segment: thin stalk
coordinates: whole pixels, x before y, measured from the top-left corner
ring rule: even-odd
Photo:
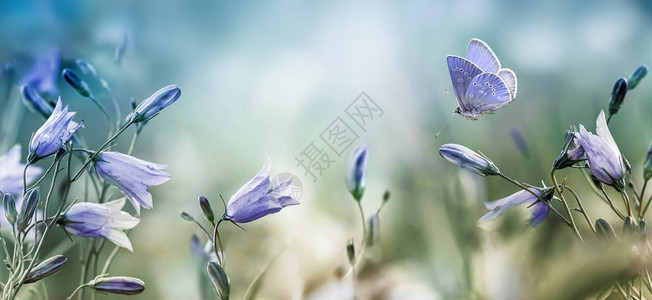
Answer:
[[[573,217],[569,206],[563,195],[562,191],[560,189],[555,176],[554,175],[555,171],[554,170],[551,172],[551,176],[555,189],[560,197],[561,200],[564,206],[570,222],[572,228],[577,237],[583,242],[583,239],[577,227]]]
[[[77,292],[86,287],[90,285],[87,284],[83,284],[79,286],[72,292],[72,294],[65,299],[70,300],[71,300]]]
[[[77,180],[85,170],[88,165],[99,155],[104,148],[114,140],[130,126],[133,122],[130,121],[125,124],[120,130],[105,142],[92,156],[88,158],[84,164],[71,180],[73,182]]]
[[[618,210],[614,205],[613,202],[609,196],[604,189],[603,185],[598,188],[600,189],[607,200],[608,203],[614,212],[618,215],[621,220],[624,220],[625,218]]]
[[[568,186],[565,186],[565,189],[569,190],[576,200],[587,222],[594,233],[598,233],[597,232],[592,221],[584,207],[578,195],[573,189]]]
[[[643,217],[643,208],[642,210],[643,204],[643,200],[645,196],[645,193],[647,185],[649,181],[647,180],[646,180],[643,185],[643,186],[639,195],[639,200],[640,202],[638,215],[639,217],[639,219]],[[649,200],[647,204],[646,205],[646,209],[648,205],[649,207]]]
[[[215,252],[218,259],[219,264],[224,268],[222,257],[221,258],[220,252],[223,254],[224,251],[219,233],[218,228],[221,223],[224,219],[225,218],[221,218],[215,225],[213,234],[215,238],[213,240],[213,244],[214,252]]]
[[[630,200],[625,190],[621,194],[626,205],[628,210],[628,215],[631,217],[633,217],[633,212],[632,212]]]

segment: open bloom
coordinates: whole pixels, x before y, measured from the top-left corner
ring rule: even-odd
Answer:
[[[17,197],[21,197],[24,189],[23,182],[23,173],[25,165],[20,162],[21,158],[21,145],[15,145],[8,153],[0,158],[0,191],[5,194],[11,194]],[[29,166],[27,170],[25,180],[26,178],[27,184],[29,184],[38,178],[42,173],[42,169],[37,166]]]
[[[360,146],[353,151],[349,159],[347,170],[347,185],[349,190],[355,199],[358,201],[362,198],[365,189],[366,183],[366,176],[368,156],[367,155],[367,147],[363,145],[364,146]]]
[[[59,98],[52,114],[33,136],[30,142],[30,156],[34,159],[39,159],[54,154],[66,143],[71,139],[73,135],[79,128],[83,127],[83,124],[72,121],[73,118],[77,112],[68,112],[68,105],[62,109],[61,99]]]
[[[624,186],[625,167],[622,156],[608,128],[605,117],[604,111],[601,111],[596,122],[596,135],[589,132],[580,123],[580,132],[575,134],[583,150],[592,175],[600,181],[606,184],[614,186],[618,190],[622,190]]]
[[[138,224],[140,220],[121,210],[126,200],[123,198],[102,204],[83,202],[73,204],[61,221],[68,232],[84,237],[97,238],[105,238],[119,246],[133,252],[131,243],[127,236],[123,231],[129,229],[133,228]]]
[[[500,173],[497,167],[487,158],[461,145],[455,144],[445,144],[440,147],[439,151],[440,155],[452,163],[472,172],[482,176],[492,175],[496,175]]]
[[[552,189],[544,190],[542,191],[538,189],[532,188],[530,189],[536,196],[526,190],[522,190],[504,198],[491,202],[485,202],[484,206],[491,211],[478,220],[479,223],[491,220],[503,214],[508,208],[524,204],[530,204],[535,203],[540,195],[544,201],[548,201],[551,196],[552,198]],[[533,228],[545,220],[549,212],[549,208],[544,202],[538,201],[532,208],[532,215],[529,222]]]
[[[170,85],[160,89],[148,98],[139,104],[136,108],[134,112],[134,121],[139,122],[148,120],[157,114],[162,110],[166,108],[175,102],[179,98],[181,94],[181,90],[178,86],[174,85]]]
[[[227,206],[226,214],[226,218],[237,223],[245,223],[253,221],[269,214],[275,213],[287,206],[300,204],[299,202],[291,197],[290,185],[292,177],[276,186],[272,186],[269,178],[271,165],[270,158],[267,158],[266,162],[258,174],[238,190],[230,199]]]
[[[158,164],[146,161],[124,154],[117,152],[110,152],[106,151],[99,155],[99,159],[95,163],[95,169],[98,175],[103,179],[118,188],[129,200],[134,207],[137,213],[140,214],[140,207],[147,209],[152,209],[153,205],[152,196],[147,189],[151,186],[161,185],[172,177],[164,171],[169,165]]]

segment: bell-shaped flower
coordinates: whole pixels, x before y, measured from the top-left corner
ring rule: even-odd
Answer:
[[[22,77],[19,82],[20,87],[28,85],[34,88],[38,93],[45,94],[52,96],[59,94],[57,82],[59,71],[61,56],[60,51],[53,49],[40,54],[42,55],[37,56],[32,66]]]
[[[52,104],[45,100],[39,92],[35,88],[30,85],[26,85],[22,87],[22,91],[24,102],[28,108],[33,112],[38,113],[44,117],[47,118],[52,114],[53,110]]]
[[[131,243],[124,231],[133,228],[138,224],[140,220],[121,210],[126,200],[123,198],[102,204],[86,202],[74,203],[59,222],[64,225],[67,231],[79,236],[93,238],[105,238],[119,246],[133,252]]]
[[[172,177],[164,171],[169,165],[158,164],[146,161],[124,154],[117,152],[110,152],[106,151],[99,155],[99,159],[94,162],[96,173],[104,180],[118,188],[127,198],[131,203],[139,215],[141,207],[152,210],[153,206],[152,196],[147,189],[151,186],[163,184]]]
[[[0,191],[5,194],[11,194],[18,198],[21,197],[24,189],[23,182],[23,172],[26,164],[21,163],[21,145],[15,145],[8,153],[0,158]],[[42,168],[35,166],[29,166],[25,175],[26,182],[29,184],[38,178],[42,173]]]
[[[262,169],[248,182],[237,191],[230,199],[228,203],[225,215],[225,219],[238,223],[246,223],[276,212],[287,206],[300,204],[291,195],[290,185],[292,180],[292,177],[276,186],[272,186],[269,178],[271,164],[269,156]]]
[[[141,102],[136,108],[133,114],[133,122],[140,122],[149,120],[161,111],[175,102],[181,96],[181,89],[175,85],[170,85],[160,89],[148,98]]]
[[[347,185],[349,190],[357,202],[361,200],[366,186],[367,160],[368,162],[367,147],[363,145],[357,148],[352,152],[348,162],[347,173]]]
[[[592,175],[600,181],[613,187],[620,191],[624,189],[624,183],[625,167],[622,156],[607,126],[604,111],[601,111],[596,122],[596,135],[589,132],[580,123],[580,129],[576,136],[584,151]]]
[[[33,136],[30,142],[30,159],[34,161],[47,156],[54,154],[62,148],[64,144],[68,142],[76,131],[84,125],[73,121],[72,120],[76,113],[77,112],[68,112],[68,105],[62,109],[61,99],[59,98],[53,112],[50,116],[37,132]]]
[[[440,147],[439,154],[450,162],[476,174],[483,176],[500,174],[499,169],[495,166],[491,160],[461,145],[455,144],[445,144]]]
[[[491,211],[478,220],[479,223],[491,220],[496,218],[503,214],[508,208],[525,204],[529,205],[535,203],[532,209],[532,214],[529,222],[532,227],[537,226],[545,220],[549,211],[549,207],[541,201],[537,202],[540,198],[544,201],[549,201],[552,196],[552,188],[544,189],[529,188],[530,191],[522,190],[504,198],[494,201],[484,203],[485,207]]]

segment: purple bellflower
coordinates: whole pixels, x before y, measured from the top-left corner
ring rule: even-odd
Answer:
[[[160,89],[148,98],[142,101],[136,108],[133,114],[133,121],[138,122],[147,121],[172,104],[181,96],[181,89],[175,85],[170,85]]]
[[[97,174],[104,180],[118,188],[127,198],[140,216],[140,206],[146,209],[152,209],[153,205],[152,196],[147,189],[151,186],[163,184],[172,177],[164,171],[169,165],[158,164],[146,161],[124,154],[117,152],[110,152],[106,151],[99,155],[99,159],[94,163]]]
[[[608,128],[605,117],[604,111],[601,111],[596,121],[596,135],[588,132],[581,123],[579,133],[575,134],[577,139],[583,150],[592,175],[600,181],[615,188],[621,192],[624,188],[624,183],[625,167],[622,155],[619,150]]]
[[[78,129],[83,127],[83,123],[77,123],[72,120],[76,113],[77,112],[68,112],[68,105],[62,109],[61,99],[59,98],[52,114],[33,136],[30,142],[30,160],[36,160],[54,154],[62,148],[65,143],[67,143]]]
[[[228,203],[225,215],[225,219],[238,223],[247,223],[276,212],[287,206],[300,204],[290,196],[290,185],[293,178],[292,177],[276,186],[272,186],[269,176],[271,164],[269,156],[262,169],[250,180],[235,193],[230,199]]]
[[[359,202],[362,197],[366,186],[366,178],[368,157],[367,153],[368,153],[366,146],[362,145],[357,148],[352,152],[348,162],[347,175],[347,185],[349,190],[355,199]]]
[[[145,283],[141,280],[137,278],[132,277],[120,276],[115,276],[113,277],[100,277],[89,282],[90,286],[97,291],[115,294],[128,295],[132,295],[142,293],[145,289]]]
[[[440,147],[439,154],[450,162],[476,174],[483,176],[492,175],[496,175],[500,173],[499,169],[487,158],[461,145],[455,144],[445,144]]]
[[[494,201],[484,203],[485,207],[491,211],[478,220],[479,223],[494,219],[503,214],[508,208],[524,204],[529,205],[535,203],[539,198],[526,190],[521,190],[507,197]],[[545,220],[549,212],[549,208],[544,202],[538,201],[532,208],[532,215],[529,222],[532,227],[537,226]],[[551,196],[552,198],[552,189],[542,190],[534,188],[529,189],[547,202]]]
[[[131,243],[127,236],[123,231],[129,229],[133,228],[141,221],[121,210],[125,203],[125,199],[123,198],[102,204],[83,202],[73,204],[60,222],[64,225],[67,231],[79,236],[93,238],[105,238],[119,246],[133,252]]]
[[[52,96],[59,94],[57,79],[58,79],[61,55],[59,51],[55,49],[56,50],[51,50],[37,57],[34,63],[27,73],[23,76],[19,82],[19,86],[23,87],[28,85],[35,89],[38,93],[45,94]]]
[[[11,194],[17,197],[21,197],[23,192],[23,173],[25,165],[20,162],[21,156],[21,145],[14,145],[7,154],[0,158],[0,191],[5,194]],[[26,178],[27,184],[29,184],[38,178],[42,173],[42,169],[37,166],[29,166],[26,173]]]

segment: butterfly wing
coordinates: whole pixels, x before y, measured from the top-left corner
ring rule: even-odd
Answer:
[[[473,78],[466,91],[463,102],[467,112],[474,115],[480,115],[491,112],[508,104],[513,99],[510,94],[509,90],[502,79],[495,74],[489,73],[483,73]]]
[[[447,57],[447,61],[454,92],[460,108],[464,108],[462,99],[466,93],[467,89],[473,78],[482,73],[482,72],[476,65],[462,57],[450,55]]]
[[[510,92],[511,97],[513,100],[516,96],[517,88],[517,79],[515,73],[510,69],[504,68],[506,69],[501,69],[498,73],[498,75],[503,81]]]
[[[467,52],[466,58],[480,68],[484,72],[493,73],[497,73],[500,69],[500,62],[496,56],[486,43],[478,39],[472,39],[469,44]]]

